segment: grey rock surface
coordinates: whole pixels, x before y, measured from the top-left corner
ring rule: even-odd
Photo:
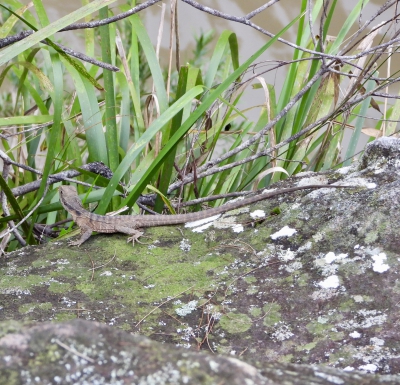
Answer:
[[[36,384],[114,384],[130,384],[151,385],[155,384],[254,385],[301,384],[315,385],[328,384],[399,384],[400,380],[393,376],[380,376],[346,372],[326,367],[285,364],[267,364],[261,372],[248,364],[235,358],[192,352],[157,343],[145,337],[135,336],[114,328],[97,323],[79,320],[62,323],[43,323],[26,328],[14,322],[2,323],[0,343],[0,385]]]

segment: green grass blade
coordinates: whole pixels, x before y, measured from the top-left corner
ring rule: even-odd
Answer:
[[[230,44],[232,55],[232,62],[235,63],[234,68],[237,69],[238,65],[238,51],[237,46],[238,46],[236,34],[230,31],[224,31],[220,36],[215,47],[212,57],[209,64],[208,69],[204,81],[204,83],[207,88],[211,88],[214,82],[218,69],[222,62],[227,45]]]
[[[47,26],[49,24],[49,20],[44,7],[42,0],[33,0],[34,7],[39,19],[40,23],[42,26],[43,27]]]
[[[154,187],[150,185],[147,185],[147,188],[151,191],[155,192],[157,195],[162,201],[168,208],[172,215],[176,214],[176,213],[170,201],[165,195],[161,193],[161,191]]]
[[[356,119],[354,131],[353,132],[347,149],[345,157],[345,161],[343,164],[344,167],[349,166],[352,162],[352,158],[356,152],[356,147],[360,137],[364,122],[371,99],[370,95],[369,97],[362,101],[360,110],[359,115]],[[374,81],[368,80],[365,85],[366,93],[370,92],[374,87]]]
[[[19,125],[41,124],[47,123],[52,121],[54,116],[50,115],[29,115],[27,116],[16,116],[12,117],[0,118],[0,126]]]
[[[94,86],[100,90],[104,90],[103,89],[100,84],[88,73],[84,67],[78,65],[76,60],[73,59],[69,56],[62,50],[58,46],[54,44],[50,38],[47,38],[46,41],[48,45],[49,45],[56,51],[68,62],[75,67],[77,71],[87,78]],[[37,31],[37,29],[25,19],[18,15],[10,9],[0,4],[4,8],[16,16],[22,21],[35,31]],[[45,50],[43,53],[45,59],[49,57]],[[45,60],[45,67],[48,62],[48,60]],[[41,9],[41,13],[45,12]],[[50,71],[52,69],[46,68]],[[30,37],[23,40],[24,41]],[[0,56],[1,58],[1,53]]]
[[[177,147],[175,147],[165,159],[160,176],[159,189],[159,193],[156,200],[154,208],[155,212],[161,212],[164,206],[164,197],[167,193],[168,186],[173,173],[175,157]],[[197,79],[197,77],[199,70],[191,70],[189,76],[189,69],[187,65],[180,68],[176,96],[176,100],[183,96],[187,91],[188,77],[192,76],[191,83],[194,84],[193,79]],[[182,122],[183,110],[181,110],[172,118],[170,130],[168,131],[169,136],[168,141],[174,135],[181,125]]]
[[[74,82],[79,101],[85,128],[85,132],[87,139],[87,144],[89,152],[89,161],[101,161],[106,164],[108,164],[108,159],[106,143],[103,131],[101,114],[93,85],[85,78],[72,66],[68,63],[64,61],[64,64],[69,72]]]
[[[18,221],[21,221],[24,217],[24,215],[17,201],[8,185],[4,179],[2,175],[0,175],[0,186],[2,191],[3,191],[12,207],[16,216],[12,219],[18,219]],[[26,221],[21,225],[26,238],[29,240],[30,236],[29,236],[31,232],[30,227]],[[33,238],[30,242],[30,244],[35,244]]]
[[[119,147],[126,153],[128,148],[130,133],[130,117],[131,113],[130,108],[130,101],[131,103],[129,88],[126,78],[122,72],[115,73],[116,77],[119,88],[119,92],[121,97],[120,106],[120,120],[119,143]]]
[[[130,17],[129,19],[134,29],[139,40],[146,57],[149,66],[151,71],[154,84],[160,108],[160,113],[163,113],[168,107],[168,101],[163,75],[156,54],[150,39],[146,30],[144,27],[139,15],[135,14]]]
[[[329,114],[334,98],[334,76],[329,75],[323,79],[318,90],[312,98],[312,103],[310,107],[307,107],[309,110],[306,122],[303,126],[307,126],[312,123]],[[306,137],[299,139],[292,156],[289,158],[295,162],[290,162],[286,170],[288,171],[291,176],[299,166],[299,162],[303,160],[310,147],[312,148],[314,140],[318,133],[318,131],[314,131],[313,133],[308,133]]]
[[[82,18],[95,12],[106,5],[109,5],[118,0],[95,0],[86,6],[82,7],[77,10],[50,24],[24,39],[0,51],[0,67],[18,55],[34,45],[54,34],[61,29],[81,19]]]
[[[11,15],[4,23],[0,28],[0,39],[2,39],[6,37],[11,31],[17,21],[19,20],[17,16]],[[20,16],[30,7],[27,5],[16,10],[15,13]]]
[[[118,147],[118,138],[116,118],[115,98],[114,89],[115,89],[114,78],[112,71],[103,68],[104,89],[105,97],[105,128],[106,126],[105,136],[108,158],[108,165],[112,171],[116,170],[119,164]],[[110,64],[112,63],[111,56],[111,51],[110,32],[108,24],[100,27],[102,61]],[[99,14],[100,18],[104,19],[108,17],[108,6],[100,9]],[[116,50],[112,44],[113,50]]]
[[[57,53],[53,53],[51,58],[52,62],[52,67],[54,91],[51,96],[54,108],[53,124],[48,137],[48,146],[45,164],[43,169],[42,180],[37,195],[36,202],[43,196],[47,183],[47,179],[54,164],[55,155],[56,153],[61,135],[61,127],[62,117],[61,119],[63,100],[63,76],[61,62]],[[32,217],[32,227],[37,217],[37,211]]]

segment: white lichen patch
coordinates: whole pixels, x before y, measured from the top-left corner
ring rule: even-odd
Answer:
[[[193,328],[188,326],[189,327],[187,327],[183,329],[178,328],[177,331],[178,335],[179,333],[180,335],[181,340],[188,341],[190,341],[191,338],[195,336],[194,335]]]
[[[378,367],[376,365],[372,364],[368,364],[364,365],[360,365],[358,368],[358,370],[367,372],[368,373],[373,373],[377,371],[378,369]]]
[[[191,245],[189,241],[189,239],[183,238],[180,243],[179,248],[183,251],[187,252],[191,250]]]
[[[353,177],[348,179],[346,184],[357,187],[362,187],[370,189],[373,189],[377,187],[378,186],[374,183],[368,182],[365,178]]]
[[[221,217],[221,214],[220,214],[213,216],[196,221],[184,223],[186,228],[190,228],[203,227],[201,226],[208,224],[209,226],[207,227],[211,226],[211,223],[209,222],[212,222],[217,219]],[[193,231],[195,231],[194,229]]]
[[[204,314],[209,314],[214,320],[218,320],[222,317],[222,313],[218,311],[218,310],[214,305],[210,304],[206,305],[203,311],[204,311]]]
[[[50,262],[51,265],[57,264],[60,265],[66,265],[70,264],[70,261],[66,259],[58,259],[58,260]]]
[[[220,229],[224,229],[231,228],[237,225],[235,216],[231,216],[227,217],[224,216],[224,217],[217,221],[216,221],[213,223],[214,227]]]
[[[326,263],[330,264],[331,263],[334,261],[339,262],[343,262],[347,259],[348,255],[349,254],[344,254],[344,253],[336,255],[332,252],[330,252],[325,255],[325,259]]]
[[[201,226],[194,228],[192,231],[196,233],[201,233],[205,230],[211,227],[214,224],[211,222],[206,224],[205,224]],[[185,226],[186,228],[186,225]]]
[[[76,301],[74,301],[70,299],[67,297],[62,297],[61,301],[60,302],[63,306],[64,307],[75,307],[76,305]]]
[[[261,194],[268,194],[273,192],[277,190],[278,189],[273,188],[275,189],[267,189],[263,190]]]
[[[318,283],[319,286],[324,289],[337,288],[341,285],[340,284],[339,277],[336,275],[331,275],[324,280]]]
[[[337,255],[332,252],[328,252],[326,255],[321,258],[317,258],[314,262],[315,266],[321,270],[321,275],[328,277],[336,275],[338,269],[341,264],[346,264],[352,261],[348,258],[348,254],[339,254]]]
[[[314,173],[310,173],[309,172],[310,176],[307,178],[301,176],[304,176],[308,174],[308,173],[308,172],[304,172],[297,174],[296,177],[301,177],[303,178],[301,178],[297,184],[297,186],[305,186],[312,185],[327,184],[327,178],[323,175],[315,175]]]
[[[369,327],[381,325],[386,322],[387,316],[380,311],[376,310],[370,310],[362,309],[356,312],[356,316],[351,320],[347,320],[339,323],[337,326],[347,330],[352,330],[360,328],[369,328]]]
[[[280,261],[285,262],[291,261],[295,259],[296,255],[293,251],[290,250],[290,248],[286,250],[283,250],[279,251],[277,256]]]
[[[294,262],[286,266],[285,269],[288,273],[292,273],[301,270],[303,268],[303,264],[301,262],[297,261]]]
[[[357,346],[357,351],[353,353],[354,359],[360,361],[364,364],[359,366],[358,365],[357,369],[362,371],[371,372],[380,371],[384,373],[390,373],[392,370],[389,364],[390,361],[398,361],[399,357],[397,349],[386,347],[384,345],[384,340],[374,337],[370,339],[371,345],[361,346]]]
[[[372,337],[370,340],[371,345],[382,346],[386,343],[385,342],[384,340],[377,337]]]
[[[224,215],[223,218],[219,215],[194,222],[187,222],[184,227],[193,228],[193,232],[201,233],[208,228],[212,226],[218,229],[226,229],[231,228],[235,233],[239,233],[244,231],[243,225],[236,223],[236,216],[232,215],[232,211],[231,211],[229,216]],[[233,211],[233,212],[237,214],[243,212],[249,212],[249,207],[243,207]]]
[[[291,332],[291,328],[286,324],[283,322],[279,322],[274,325],[274,329],[275,329],[271,336],[274,341],[281,342],[291,338],[294,334]]]
[[[211,360],[210,362],[209,360],[209,365],[211,370],[214,372],[218,372],[219,366],[220,366],[219,363],[218,363],[215,361]]]
[[[336,289],[322,289],[317,291],[316,291],[311,294],[311,298],[314,300],[319,301],[324,300],[328,300],[333,297],[337,296],[340,294],[338,290]]]
[[[362,334],[356,331],[352,331],[354,332],[349,333],[349,336],[352,338],[356,339],[361,338]]]
[[[386,261],[387,257],[385,253],[379,253],[378,255],[374,255],[370,258],[372,258],[374,262],[372,267],[375,272],[383,273],[389,269],[389,265],[383,262]]]
[[[282,229],[275,233],[270,235],[271,239],[275,240],[281,237],[289,237],[296,233],[298,231],[296,230],[287,226],[284,226]]]
[[[262,210],[254,210],[254,211],[250,213],[251,218],[253,218],[255,220],[265,218],[266,216],[265,212]]]
[[[361,295],[354,295],[353,298],[356,303],[359,303],[364,302],[364,297]]]
[[[345,175],[352,171],[353,171],[354,167],[352,166],[346,166],[348,167],[343,167],[339,169],[337,169],[334,171],[340,174]]]
[[[268,261],[275,255],[276,251],[276,247],[280,247],[281,246],[276,246],[271,244],[267,244],[265,249],[264,249],[260,251],[256,254],[258,258],[264,260],[264,261]]]
[[[345,384],[345,381],[342,379],[336,376],[321,372],[318,372],[316,371],[314,372],[315,376],[325,379],[327,382],[338,385]]]
[[[31,295],[31,294],[30,290],[26,289],[14,288],[3,288],[5,289],[0,289],[0,294],[11,295],[15,295],[19,296],[24,295]]]
[[[312,242],[309,241],[307,242],[303,245],[299,247],[297,251],[299,252],[303,252],[311,249],[312,247]]]
[[[324,234],[320,232],[316,232],[318,233],[315,233],[312,237],[314,241],[315,242],[319,242],[324,239]]]
[[[176,314],[182,317],[183,317],[191,313],[196,309],[198,302],[197,300],[194,300],[184,305],[179,308],[175,309]]]
[[[232,226],[232,228],[233,232],[238,233],[243,232],[244,230],[244,228],[242,224],[236,224]]]

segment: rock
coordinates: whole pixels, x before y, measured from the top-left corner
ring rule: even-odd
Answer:
[[[147,246],[126,244],[125,236],[109,235],[95,236],[79,248],[67,247],[66,243],[56,242],[41,247],[28,247],[10,254],[0,262],[0,320],[12,320],[41,322],[70,320],[76,318],[103,323],[133,333],[139,333],[159,342],[187,348],[187,353],[200,350],[236,357],[255,367],[267,378],[277,379],[265,374],[266,368],[287,368],[293,363],[297,374],[315,372],[311,364],[331,370],[348,375],[357,370],[365,373],[396,374],[400,372],[400,335],[399,324],[400,282],[398,278],[400,259],[400,139],[380,138],[368,146],[359,164],[343,169],[321,173],[303,173],[281,183],[278,188],[336,181],[343,185],[353,185],[351,189],[325,189],[288,195],[258,203],[250,208],[228,213],[217,220],[208,229],[167,227],[145,230],[153,241]]]
[[[120,330],[94,322],[75,320],[63,323],[43,323],[29,327],[24,327],[14,322],[2,323],[0,343],[0,384],[14,385],[19,384],[141,384],[199,384],[241,385],[245,384],[258,385],[297,384],[369,384],[400,383],[394,376],[370,376],[365,374],[345,372],[330,368],[276,364],[267,364],[263,375],[255,368],[235,358],[192,352],[155,342],[141,336],[134,336]]]

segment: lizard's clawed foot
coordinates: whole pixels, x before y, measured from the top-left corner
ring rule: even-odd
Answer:
[[[141,237],[146,238],[152,238],[148,236],[145,236],[143,232],[137,231],[136,233],[131,236],[132,237],[127,238],[127,243],[130,242],[132,242],[133,247],[135,242],[135,241],[140,244],[144,245],[148,245],[148,243],[146,243],[139,241],[140,236]]]
[[[79,247],[83,242],[82,243],[79,239],[78,241],[68,241],[68,245],[71,246],[77,246]]]
[[[144,233],[140,231],[135,230],[132,234],[132,236],[128,238],[127,239],[127,243],[130,242],[132,242],[132,246],[134,246],[136,240],[137,243],[144,244],[138,239],[143,236],[144,236]]]

